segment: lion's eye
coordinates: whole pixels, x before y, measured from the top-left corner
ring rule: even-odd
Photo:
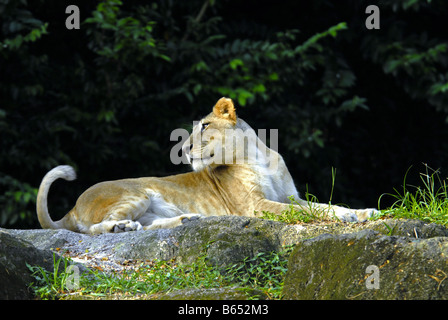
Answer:
[[[201,133],[208,127],[210,123],[202,123],[201,132]]]

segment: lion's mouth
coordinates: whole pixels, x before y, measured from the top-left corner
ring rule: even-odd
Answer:
[[[190,158],[192,162],[193,161],[200,160],[205,161],[203,160],[208,160],[214,157],[214,155],[209,155],[211,156],[203,157],[192,157]]]

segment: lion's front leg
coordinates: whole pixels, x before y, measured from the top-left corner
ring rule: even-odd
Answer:
[[[299,200],[298,202],[301,208],[308,208],[307,211],[317,210],[317,211],[321,210],[330,217],[335,217],[341,221],[346,222],[362,222],[366,221],[379,211],[375,209],[354,209],[346,208],[334,205],[325,204],[319,203],[308,202],[304,200]]]
[[[299,199],[294,206],[294,209],[310,214],[324,217],[335,218],[344,222],[362,222],[373,216],[378,211],[374,209],[369,209],[355,210],[333,205],[311,202]],[[280,214],[286,210],[290,210],[290,204],[276,202],[270,200],[264,199],[258,202],[256,211],[262,212],[263,211],[268,211],[276,214]]]
[[[182,215],[170,218],[161,218],[153,220],[151,224],[143,227],[144,230],[150,230],[166,228],[173,228],[194,220],[200,219],[203,216],[199,214],[182,214]]]

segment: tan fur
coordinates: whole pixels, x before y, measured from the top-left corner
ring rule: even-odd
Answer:
[[[224,156],[215,153],[228,150],[220,141],[226,129],[252,130],[248,124],[237,117],[233,102],[227,98],[221,98],[214,107],[212,112],[204,118],[194,127],[189,139],[183,144],[183,149],[193,167],[194,172],[159,178],[152,177],[101,182],[87,189],[78,199],[75,206],[65,217],[58,221],[52,221],[48,213],[47,202],[48,191],[52,182],[59,178],[70,180],[75,179],[74,169],[69,166],[59,166],[50,171],[42,180],[37,199],[37,214],[42,227],[56,229],[62,228],[74,231],[92,234],[175,227],[186,221],[203,216],[224,215],[255,216],[254,212],[270,211],[278,214],[289,208],[289,196],[293,195],[298,202],[295,209],[308,211],[320,209],[345,221],[361,221],[370,217],[375,209],[353,210],[324,204],[310,203],[300,199],[288,170],[281,156],[258,139],[257,154],[261,154],[270,161],[262,162],[251,158],[246,145],[244,150],[235,151],[230,155],[234,162],[223,164]],[[276,164],[274,173],[266,171],[271,164]],[[240,163],[235,160],[238,156],[243,157],[244,163]]]

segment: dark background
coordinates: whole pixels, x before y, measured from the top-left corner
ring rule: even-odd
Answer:
[[[74,182],[56,181],[50,193],[50,212],[54,220],[61,218],[73,205],[83,190],[99,181],[142,176],[162,176],[191,170],[187,165],[176,166],[170,163],[169,152],[176,143],[169,140],[171,131],[177,128],[191,129],[192,122],[207,114],[219,97],[228,96],[234,100],[239,115],[255,129],[279,129],[279,148],[301,194],[307,190],[323,202],[328,202],[332,188],[332,167],[337,169],[332,201],[355,207],[377,207],[380,196],[402,187],[406,171],[410,168],[406,183],[417,184],[426,164],[446,175],[448,155],[448,48],[447,37],[448,3],[444,1],[393,0],[383,1],[260,1],[210,0],[168,1],[121,1],[0,0],[0,225],[4,227],[29,228],[38,226],[35,210],[35,200],[39,183],[47,171],[60,164],[70,164],[76,168],[79,178]],[[67,30],[65,8],[71,4],[79,6],[81,25],[80,30]],[[376,4],[380,10],[380,30],[368,30],[365,26],[367,5]],[[394,198],[382,197],[381,210],[391,205]]]

